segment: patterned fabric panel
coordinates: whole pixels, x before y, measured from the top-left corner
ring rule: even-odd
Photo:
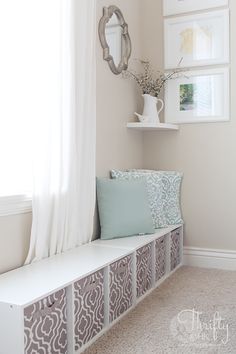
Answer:
[[[136,179],[145,178],[147,185],[148,200],[149,204],[154,225],[155,228],[161,228],[167,226],[167,222],[164,215],[163,208],[162,189],[163,191],[162,178],[162,174],[155,173],[129,172],[124,172],[115,170],[111,170],[111,177],[114,178],[125,179],[129,180]]]
[[[103,329],[104,325],[104,270],[101,270],[93,274],[80,280],[74,284],[74,304],[75,308],[74,312],[75,320],[75,350],[79,349],[96,335]]]
[[[174,225],[183,223],[181,212],[180,202],[181,186],[183,177],[183,173],[178,172],[174,171],[166,171],[144,170],[129,170],[130,173],[141,174],[156,174],[161,177],[162,183],[162,200],[163,212],[165,219],[167,225]]]
[[[173,270],[180,264],[181,260],[181,256],[180,252],[181,248],[180,240],[181,242],[180,235],[180,229],[176,229],[178,230],[174,230],[171,234],[171,270]]]
[[[164,236],[155,241],[155,280],[157,281],[161,279],[165,274],[166,270],[166,247],[165,236]]]
[[[47,297],[24,309],[24,330],[25,350],[25,354],[63,354],[67,353],[67,330],[66,307],[66,291],[63,289]]]
[[[151,244],[149,244],[137,250],[136,257],[136,272],[137,278],[136,282],[137,297],[139,297],[143,295],[151,288],[152,284],[152,259]]]
[[[163,200],[163,208],[164,212],[168,225],[172,225],[181,224],[183,223],[181,212],[180,204],[180,200],[181,186],[183,175],[182,173],[174,172],[167,172],[163,171],[163,175],[162,179],[163,185],[163,192],[162,196]]]
[[[114,321],[117,318],[132,306],[132,259],[130,255],[110,265],[110,273],[109,271],[110,279],[110,322]]]

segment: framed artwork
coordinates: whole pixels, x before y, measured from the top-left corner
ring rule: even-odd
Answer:
[[[185,13],[190,12],[215,8],[228,5],[228,0],[163,0],[163,12],[164,16],[166,16]]]
[[[189,15],[175,18],[165,19],[165,68],[167,69],[176,68],[182,57],[181,66],[183,67],[204,66],[209,65],[229,63],[229,10],[225,9],[211,12],[194,15]]]
[[[165,121],[168,123],[191,123],[208,122],[229,121],[229,69],[225,68],[218,68],[216,69],[209,69],[197,71],[186,72],[180,77],[167,82],[165,94]]]

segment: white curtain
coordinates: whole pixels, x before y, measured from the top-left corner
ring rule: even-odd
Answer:
[[[41,14],[41,26],[42,30],[39,35],[41,39],[38,43],[37,52],[41,50],[44,54],[40,64],[40,69],[36,74],[36,80],[42,87],[35,113],[34,127],[35,131],[33,147],[34,159],[33,217],[30,247],[26,264],[57,254],[90,241],[92,236],[95,201],[95,164],[96,132],[96,88],[95,77],[96,63],[95,59],[96,21],[95,0],[42,0],[41,7],[44,2],[45,7]]]

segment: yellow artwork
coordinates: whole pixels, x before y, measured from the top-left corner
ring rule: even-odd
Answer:
[[[212,31],[207,27],[201,27],[199,26],[195,28],[187,28],[183,31],[180,33],[181,39],[181,52],[186,55],[190,55],[195,53],[193,52],[196,52],[197,47],[199,44],[206,49],[210,49],[212,44]]]

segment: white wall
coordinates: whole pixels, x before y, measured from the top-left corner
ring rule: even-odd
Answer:
[[[227,123],[217,123],[181,125],[179,132],[147,133],[144,138],[144,159],[146,168],[173,169],[185,172],[182,193],[182,202],[184,218],[186,223],[185,232],[185,245],[191,247],[210,248],[236,250],[235,222],[236,218],[236,104],[234,96],[236,89],[236,42],[235,38],[236,30],[236,2],[231,0],[231,62],[232,92],[231,121]],[[154,62],[157,67],[163,67],[163,39],[161,1],[151,0],[145,0],[142,12],[144,16],[143,25],[143,32],[144,54]]]
[[[102,59],[102,49],[98,40],[97,45],[97,176],[107,176],[110,169],[115,168],[142,167],[143,160],[142,139],[142,134],[131,132],[126,129],[126,123],[137,108],[137,104],[139,96],[132,82],[125,80],[120,76],[115,76],[110,70],[107,63]],[[26,257],[29,245],[31,222],[31,214],[23,214],[14,216],[0,217],[0,273],[13,269],[22,265]],[[126,21],[128,23],[133,46],[133,56],[139,56],[141,45],[139,33],[140,25],[139,21],[140,15],[140,6],[141,0],[115,0],[112,4],[119,6],[123,13]],[[102,0],[97,0],[97,23],[102,15],[102,7],[111,5],[110,1]]]
[[[0,273],[4,272],[11,269],[21,266],[23,262],[27,255],[28,246],[29,242],[31,226],[31,213],[26,214],[12,216],[0,217]]]

